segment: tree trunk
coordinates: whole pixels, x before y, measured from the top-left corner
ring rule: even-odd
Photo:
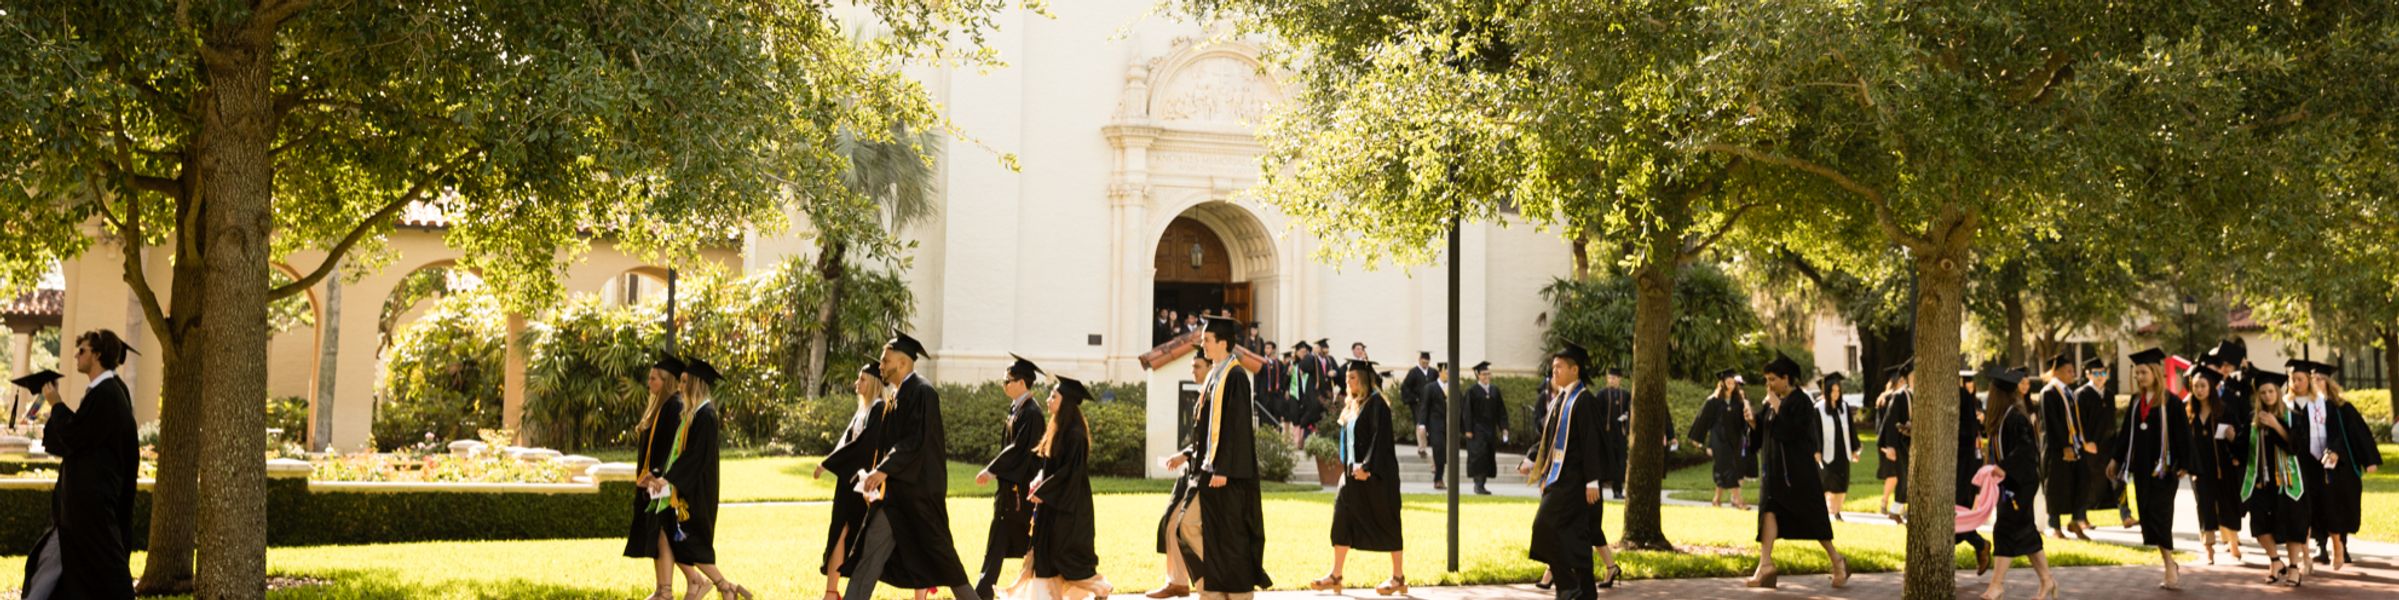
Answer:
[[[2386,389],[2399,390],[2399,328],[2385,326],[2381,331],[2382,358],[2384,365],[2382,376]],[[2399,393],[2392,393],[2390,399],[2392,411],[2388,414],[2399,416]],[[2393,418],[2392,433],[2394,439],[2399,439],[2399,418]]]
[[[1660,489],[1664,472],[1664,447],[1656,441],[1663,439],[1669,426],[1665,421],[1670,335],[1674,311],[1673,294],[1679,263],[1679,236],[1651,235],[1666,238],[1662,246],[1654,240],[1643,264],[1635,273],[1636,299],[1633,347],[1633,390],[1632,428],[1628,435],[1628,455],[1623,543],[1625,548],[1669,551],[1673,548],[1663,533]]]
[[[309,441],[309,447],[318,451],[329,451],[332,435],[337,377],[341,315],[341,277],[338,273],[324,279],[326,291],[318,324],[321,345],[318,361],[318,379],[312,415],[314,424]]]
[[[2027,320],[2023,297],[2023,287],[2010,277],[2010,283],[2000,286],[2001,301],[2004,318],[2004,332],[2002,365],[2013,366],[2026,366],[2038,361],[2029,352],[2025,344]]]
[[[168,316],[165,324],[155,326],[161,338],[175,340],[174,350],[163,362],[157,468],[154,481],[147,555],[137,586],[137,594],[190,593],[193,583],[201,419],[205,409],[201,380],[211,348],[201,328],[192,326],[205,307],[201,290],[205,275],[206,225],[186,219],[191,226],[178,234],[177,258],[172,267],[170,305],[162,309]]]
[[[838,338],[836,319],[845,281],[845,268],[846,244],[828,239],[826,246],[820,253],[817,263],[817,270],[820,282],[827,290],[816,309],[815,321],[818,327],[817,335],[813,337],[808,353],[803,388],[809,396],[826,394],[825,385],[828,353]]]
[[[1956,422],[1957,406],[1950,394],[1958,388],[1965,281],[1974,230],[1971,218],[1953,206],[1926,228],[1929,247],[1915,252],[1918,283],[1915,332],[1918,365],[1915,370],[1919,401],[1912,406],[1914,422],[1945,424]],[[1911,445],[1905,551],[1904,598],[1948,600],[1955,597],[1954,489],[1957,433],[1953,426],[1915,427]]]
[[[1587,235],[1578,232],[1570,241],[1574,265],[1574,272],[1576,281],[1589,281],[1592,277],[1589,254],[1589,240]]]
[[[201,298],[208,312],[200,322],[208,352],[217,356],[200,375],[203,400],[200,476],[204,493],[200,498],[197,597],[215,600],[250,600],[264,597],[266,535],[264,453],[265,352],[267,339],[268,243],[271,228],[273,164],[269,149],[276,131],[272,97],[275,23],[243,22],[214,26],[206,35],[197,143],[201,217],[208,229]]]

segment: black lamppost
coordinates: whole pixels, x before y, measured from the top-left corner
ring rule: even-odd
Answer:
[[[2199,308],[2196,298],[2185,294],[2181,299],[2180,306],[2184,317],[2185,355],[2196,361],[2197,347],[2195,323]]]

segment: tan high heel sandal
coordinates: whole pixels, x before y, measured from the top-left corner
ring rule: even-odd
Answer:
[[[1337,575],[1327,575],[1329,576],[1308,582],[1308,589],[1315,591],[1330,591],[1336,594],[1341,594],[1343,589],[1343,578]]]
[[[1387,597],[1398,596],[1407,596],[1409,588],[1403,576],[1396,575],[1375,587],[1375,591],[1378,595]]]

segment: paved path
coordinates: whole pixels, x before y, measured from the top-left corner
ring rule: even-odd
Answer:
[[[2399,591],[2399,563],[2377,560],[2336,575],[2322,568],[2300,588],[2262,585],[2263,567],[2185,567],[2181,592],[2155,589],[2159,578],[2157,567],[2088,567],[2056,569],[2061,598],[2141,598],[2178,599],[2276,597],[2387,599]],[[1599,591],[1602,598],[1647,598],[1689,600],[1726,598],[1745,599],[1792,598],[1896,598],[1900,596],[1899,573],[1857,574],[1843,589],[1833,589],[1824,575],[1783,577],[1777,590],[1745,589],[1737,578],[1623,581],[1617,588]],[[1409,597],[1419,600],[1510,599],[1531,600],[1553,598],[1553,593],[1527,585],[1430,587],[1413,589]],[[2011,570],[2005,598],[2032,598],[2039,582],[2027,568]],[[1989,579],[1965,570],[1957,575],[1958,598],[1976,598],[1986,591]],[[1297,591],[1258,593],[1257,600],[1312,600],[1337,598],[1325,593]],[[1347,595],[1353,598],[1372,598],[1372,590],[1351,590]]]

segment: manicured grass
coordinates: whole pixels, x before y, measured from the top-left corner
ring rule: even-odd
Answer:
[[[636,598],[648,592],[649,562],[619,557],[624,541],[612,538],[513,542],[452,542],[272,549],[268,559],[274,574],[328,578],[333,584],[270,594],[276,598]],[[1532,581],[1543,567],[1523,557],[1535,503],[1527,498],[1462,498],[1461,574],[1442,573],[1446,515],[1439,495],[1408,496],[1402,518],[1412,550],[1405,561],[1411,582],[1422,585]],[[813,598],[822,591],[818,568],[829,508],[819,504],[726,506],[718,532],[719,563],[727,574],[768,598]],[[1738,576],[1755,567],[1754,513],[1699,507],[1664,507],[1669,539],[1700,551],[1680,553],[1630,552],[1619,555],[1630,579]],[[1333,495],[1321,493],[1276,493],[1267,495],[1267,567],[1279,589],[1295,589],[1325,572],[1330,560],[1327,533]],[[1163,559],[1152,551],[1153,532],[1164,503],[1163,494],[1117,494],[1098,497],[1100,571],[1129,593],[1157,582]],[[1836,523],[1837,542],[1860,573],[1901,569],[1904,532],[1895,527]],[[989,515],[989,502],[976,497],[950,500],[951,525],[964,565],[978,564]],[[2059,565],[2129,564],[2155,560],[2142,549],[2050,541],[2050,560]],[[1814,543],[1783,544],[1777,555],[1785,574],[1823,574],[1828,561]],[[1351,559],[1349,580],[1380,581],[1387,563],[1382,555],[1364,553]],[[1621,505],[1610,504],[1605,522],[1611,535],[1621,530]],[[0,558],[0,573],[22,569],[22,557]],[[903,591],[886,589],[878,598],[903,598]],[[1971,568],[1971,555],[1960,558],[1960,568]]]
[[[2361,504],[2361,529],[2354,537],[2361,539],[2385,542],[2399,542],[2399,465],[2387,464],[2379,468],[2379,473],[2366,473]],[[2399,444],[2380,444],[2379,451],[2385,461],[2399,460]]]
[[[725,502],[818,501],[831,499],[836,479],[828,471],[822,479],[812,476],[821,457],[762,456],[742,458],[728,458],[720,463],[720,499]],[[1168,493],[1172,487],[1173,481],[1114,477],[1098,477],[1091,481],[1095,494]],[[951,497],[991,497],[995,487],[975,484],[973,480],[983,465],[949,462],[948,467],[948,486]],[[1320,488],[1313,485],[1266,482],[1263,489],[1272,492],[1312,492]]]

